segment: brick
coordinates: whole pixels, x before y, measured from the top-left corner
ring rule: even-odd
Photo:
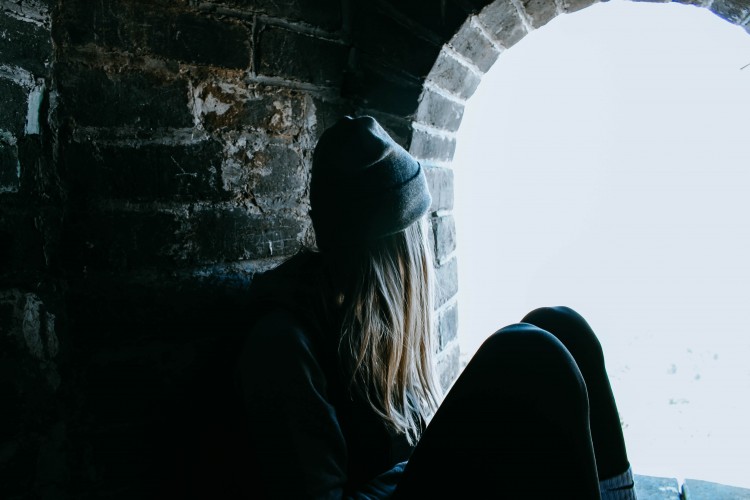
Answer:
[[[709,500],[722,499],[745,500],[750,500],[750,489],[720,484],[706,481],[691,479],[685,479],[683,488],[685,500]]]
[[[485,35],[477,28],[473,26],[468,19],[461,28],[449,42],[449,45],[460,54],[474,63],[481,71],[486,73],[500,55],[499,51]]]
[[[600,0],[563,0],[563,4],[564,12],[568,13],[572,13],[583,9],[595,3]],[[694,0],[697,2],[700,0]]]
[[[52,51],[51,34],[49,30],[31,23],[21,21],[0,13],[0,61],[11,62],[16,66],[22,67],[38,76],[45,76],[49,74],[49,64],[51,63]]]
[[[226,160],[222,168],[222,176],[224,187],[236,200],[248,200],[262,211],[287,208],[293,209],[300,204],[307,188],[307,172],[298,151],[284,143],[268,143],[253,151],[242,149],[238,150],[234,157]]]
[[[461,123],[465,106],[426,88],[421,97],[421,101],[417,112],[416,119],[419,123],[426,124],[433,127],[451,132],[457,131]]]
[[[199,64],[241,69],[250,66],[250,34],[248,29],[240,23],[227,19],[217,20],[190,14],[179,14],[170,16],[160,16],[154,20],[153,24],[149,23],[150,28],[146,35],[147,44],[153,53],[172,59]]]
[[[509,0],[490,3],[478,16],[480,23],[485,27],[492,37],[496,40],[504,47],[509,48],[522,39],[527,33],[526,29],[514,4]]]
[[[77,257],[82,265],[92,270],[126,272],[142,268],[164,268],[290,255],[299,249],[301,236],[308,223],[306,219],[294,214],[276,213],[258,214],[239,207],[230,208],[208,205],[192,210],[130,211],[113,210],[105,212],[78,213],[70,229],[77,241]]]
[[[418,159],[423,160],[443,161],[447,162],[451,161],[455,152],[456,143],[455,139],[451,138],[434,135],[422,130],[414,130],[409,150],[409,152]]]
[[[432,199],[432,205],[429,211],[434,212],[440,210],[452,210],[454,197],[454,174],[452,170],[448,168],[436,167],[427,167],[425,171]]]
[[[60,69],[62,93],[66,96],[64,103],[67,111],[75,120],[78,125],[107,127],[126,126],[137,126],[141,129],[164,127],[188,127],[193,125],[193,119],[188,103],[187,81],[181,78],[171,79],[145,73],[129,72],[110,74],[101,70],[66,65]]]
[[[289,0],[282,2],[271,0],[224,0],[224,3],[266,14],[270,16],[292,21],[302,21],[324,29],[330,31],[340,30],[342,23],[342,5],[340,0]]]
[[[646,476],[638,475],[634,475],[634,481],[637,498],[646,500],[650,499],[669,500],[681,500],[680,490],[680,486],[676,478],[669,478]]]
[[[538,28],[546,24],[557,15],[557,9],[554,0],[519,0],[525,11],[530,23],[534,28]]]
[[[22,208],[0,204],[0,274],[28,272],[35,272],[45,269],[44,240],[41,233],[36,224],[36,212],[27,208]]]
[[[316,142],[325,130],[336,123],[342,116],[354,114],[354,110],[349,103],[338,101],[332,102],[313,97],[312,99],[314,118],[315,116],[314,137]]]
[[[436,297],[436,304],[438,307],[445,303],[457,293],[458,289],[457,262],[455,258],[454,258],[436,268],[436,286],[437,290]]]
[[[471,97],[476,90],[481,80],[481,77],[459,62],[451,55],[443,50],[440,54],[427,79],[435,83],[440,87],[464,99]]]
[[[441,262],[455,250],[456,246],[456,236],[455,223],[452,216],[448,215],[444,216],[434,217],[431,220],[433,233],[435,254],[438,262]]]
[[[28,94],[27,90],[14,82],[6,79],[0,78],[0,131],[4,130],[19,138],[24,132],[27,114],[27,104]]]
[[[302,34],[282,28],[271,26],[262,28],[258,37],[257,50],[257,73],[266,76],[274,76],[318,85],[337,86],[341,83],[343,72],[346,67],[349,49],[341,44]]]
[[[439,379],[444,392],[449,389],[460,373],[460,347],[456,344],[454,344],[439,354],[437,362],[437,370]]]
[[[20,186],[20,163],[18,157],[18,150],[15,141],[6,140],[0,134],[0,194],[12,192],[17,192]]]
[[[434,64],[441,47],[439,40],[429,41],[416,35],[415,30],[401,24],[381,12],[369,2],[354,2],[352,11],[351,32],[354,44],[358,53],[367,54],[370,58],[392,66],[413,75],[420,77],[426,76]],[[410,50],[403,50],[406,46]]]
[[[393,8],[397,10],[404,17],[410,19],[413,23],[430,31],[438,35],[440,39],[448,39],[455,33],[466,18],[469,13],[464,9],[464,5],[458,2],[426,3],[422,0],[399,0],[390,2]]]
[[[211,208],[199,213],[189,232],[181,234],[187,250],[192,252],[190,247],[197,245],[195,259],[200,262],[209,262],[266,258],[278,256],[290,256],[301,247],[300,237],[308,224],[308,220],[292,214],[278,213],[252,214],[240,208],[218,210]],[[179,249],[171,254],[179,258],[181,254]]]
[[[68,245],[72,260],[89,272],[100,270],[119,272],[150,266],[168,266],[180,261],[169,256],[172,247],[180,241],[174,235],[183,229],[184,224],[179,214],[167,212],[127,212],[114,210],[105,212],[89,209],[84,212],[70,213],[66,232],[71,241]]]
[[[358,61],[356,72],[349,72],[342,88],[342,96],[354,100],[363,108],[377,109],[384,113],[405,117],[413,115],[418,105],[418,99],[422,89],[420,84],[415,80],[407,79],[396,76],[397,70],[380,64],[366,57],[360,57]]]
[[[441,314],[438,319],[438,327],[439,349],[444,350],[449,343],[457,338],[458,326],[458,313],[456,305],[452,305]]]
[[[290,139],[299,135],[304,125],[303,113],[305,112],[307,96],[297,91],[284,89],[276,89],[269,91],[264,89],[262,94],[243,99],[230,109],[229,114],[236,110],[237,124],[246,128],[255,129],[264,133],[276,136],[283,136]],[[222,120],[218,115],[213,121],[207,114],[207,122],[213,125]]]
[[[673,0],[674,2],[688,5],[692,5],[700,7],[703,7],[705,2],[701,0]]]
[[[135,2],[125,2],[121,0],[99,0],[95,2],[88,0],[68,0],[61,12],[60,24],[65,37],[74,45],[80,45],[93,44],[108,48],[118,48],[125,51],[134,52],[141,44],[140,35],[138,31],[143,24],[143,11],[146,7]]]
[[[93,142],[72,145],[66,149],[64,157],[71,175],[70,183],[90,197],[125,199],[137,201],[164,200],[180,200],[185,201],[211,199],[219,199],[221,194],[220,170],[222,145],[210,140],[188,145],[173,145],[151,144],[138,147],[128,146],[98,145]]]
[[[734,24],[739,24],[750,16],[750,5],[746,2],[738,0],[716,0],[711,3],[709,9],[714,13],[720,17]]]

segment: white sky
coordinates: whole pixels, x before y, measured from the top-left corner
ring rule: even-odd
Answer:
[[[598,4],[571,15],[560,16],[503,53],[467,104],[454,160],[459,270],[459,337],[463,351],[470,355],[487,335],[541,305],[569,304],[587,317],[601,338],[624,425],[631,459],[636,474],[688,477],[750,487],[750,180],[749,157],[750,66],[750,34],[703,9],[677,4],[615,2]]]

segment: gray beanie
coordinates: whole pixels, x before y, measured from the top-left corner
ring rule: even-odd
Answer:
[[[319,249],[323,249],[367,242],[403,230],[424,215],[431,205],[431,198],[423,170],[418,162],[389,136],[387,132],[370,116],[354,118],[346,116],[323,133],[314,151],[310,191],[311,215]]]

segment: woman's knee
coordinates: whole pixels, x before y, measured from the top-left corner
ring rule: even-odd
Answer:
[[[484,370],[500,376],[503,380],[524,379],[526,383],[533,384],[535,380],[540,386],[550,386],[550,381],[555,380],[561,385],[568,385],[577,391],[582,388],[585,395],[585,386],[579,369],[573,357],[563,343],[550,333],[536,326],[526,323],[517,323],[505,327],[492,334],[482,345],[467,368],[476,365],[477,371]]]
[[[590,360],[603,360],[603,354],[601,344],[596,334],[583,316],[568,306],[554,306],[552,307],[541,307],[530,312],[522,319],[522,323],[528,323],[549,332],[562,342],[579,362],[581,356],[585,356]]]

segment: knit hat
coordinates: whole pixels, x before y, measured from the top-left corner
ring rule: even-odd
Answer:
[[[424,215],[432,204],[423,168],[410,154],[394,141],[382,127],[370,116],[356,117],[346,116],[323,133],[314,151],[310,191],[311,215],[319,249],[323,249],[367,242],[403,230]]]

